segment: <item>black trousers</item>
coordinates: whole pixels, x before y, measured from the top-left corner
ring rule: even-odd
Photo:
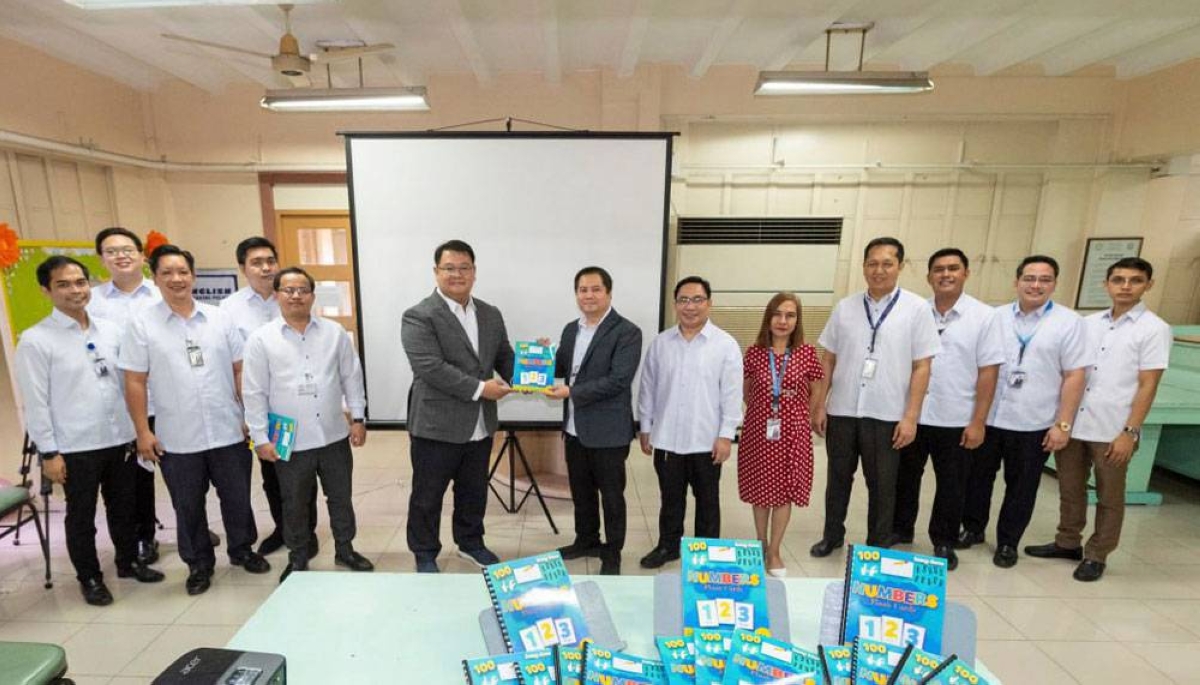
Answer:
[[[683,532],[687,505],[687,492],[689,485],[696,501],[694,520],[694,537],[720,538],[720,508],[719,485],[722,465],[714,464],[711,452],[679,454],[663,450],[654,450],[654,467],[657,475],[661,499],[659,518],[659,547],[673,552],[678,551]]]
[[[179,554],[182,560],[190,567],[212,569],[215,565],[215,554],[208,530],[206,499],[210,482],[217,490],[227,541],[227,552],[231,559],[241,558],[250,553],[258,534],[250,502],[251,457],[243,441],[229,445],[194,453],[167,453],[160,458],[163,475],[171,497],[176,515]]]
[[[418,561],[434,560],[441,551],[440,522],[443,498],[448,485],[453,484],[452,536],[459,549],[472,550],[484,546],[484,516],[486,511],[488,462],[493,444],[491,435],[482,440],[458,444],[411,436],[411,452],[413,471],[412,491],[409,503],[407,530],[408,545]]]
[[[614,448],[591,448],[586,446],[575,436],[564,434],[568,480],[574,506],[575,530],[575,543],[585,546],[600,545],[601,505],[603,509],[603,522],[607,550],[618,553],[623,549],[626,535],[626,505],[624,494],[626,483],[626,461],[630,449],[628,445]]]
[[[964,427],[944,427],[919,425],[916,437],[912,443],[901,450],[896,492],[896,501],[893,526],[894,532],[905,537],[913,537],[918,514],[921,483],[927,460],[932,457],[936,488],[928,530],[933,546],[952,545],[957,539],[962,520],[967,483],[976,450],[968,450],[960,445]]]
[[[69,557],[80,581],[103,577],[98,559],[95,541],[96,531],[95,522],[98,497],[103,494],[108,529],[115,548],[115,563],[118,568],[127,567],[136,560],[136,541],[134,518],[134,497],[135,471],[143,471],[129,455],[128,444],[98,450],[63,454],[67,472],[64,490],[66,496],[65,535]]]
[[[154,471],[138,467],[133,477],[134,483],[135,530],[137,541],[150,541],[155,538],[157,521],[156,508]],[[149,416],[149,430],[154,431],[154,416]]]
[[[308,546],[314,521],[310,508],[318,477],[326,495],[331,527],[337,551],[349,551],[356,532],[356,522],[351,500],[353,461],[348,438],[318,448],[293,452],[288,461],[271,462],[273,472],[277,474],[281,490],[284,521],[283,533],[285,543],[292,555],[307,560]]]
[[[1014,431],[988,426],[985,440],[972,464],[963,519],[963,529],[976,533],[984,533],[988,524],[995,478],[1002,464],[1004,469],[1005,491],[997,523],[996,544],[1017,547],[1032,517],[1042,471],[1050,455],[1043,450],[1042,443],[1047,431]]]
[[[284,496],[276,462],[261,461],[256,458],[260,466],[262,481],[262,489],[267,499],[270,514],[275,526],[275,530],[283,534],[286,527],[286,516],[283,503]],[[317,523],[317,483],[314,477],[307,501],[309,516],[309,537],[314,537]]]
[[[855,475],[860,458],[868,491],[868,545],[884,544],[892,534],[899,452],[892,448],[892,437],[897,423],[865,418],[828,416],[826,444],[828,460],[828,477],[825,495],[826,514],[823,539],[834,541],[845,540],[845,523]]]

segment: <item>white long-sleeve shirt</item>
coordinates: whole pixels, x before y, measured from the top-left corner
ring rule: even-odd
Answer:
[[[244,343],[240,333],[228,315],[211,305],[195,301],[192,315],[186,319],[173,312],[165,301],[143,309],[132,317],[120,349],[119,366],[122,370],[148,373],[148,389],[154,393],[157,411],[155,433],[163,447],[168,453],[187,454],[223,447],[243,441],[243,409],[238,401],[234,380],[234,365],[242,360]],[[189,359],[189,342],[198,347],[203,359],[203,365],[193,366]]]
[[[135,438],[135,431],[124,401],[122,375],[116,364],[120,343],[119,327],[111,321],[89,316],[89,327],[84,331],[75,320],[55,308],[50,315],[22,333],[14,354],[14,366],[21,393],[26,430],[41,453],[72,453],[102,449],[130,442]]]
[[[281,315],[277,298],[273,296],[264,299],[253,288],[246,286],[233,293],[220,302],[219,308],[231,317],[242,336],[243,340],[247,340],[252,332]]]
[[[717,437],[732,439],[742,419],[742,388],[743,364],[740,346],[732,336],[709,321],[691,341],[684,339],[677,325],[660,333],[651,344],[642,367],[638,401],[641,432],[650,434],[651,444],[656,448],[680,454],[711,452]]]
[[[346,438],[350,431],[343,413],[343,397],[353,419],[365,417],[366,402],[362,367],[347,332],[336,322],[314,316],[302,334],[279,318],[256,330],[247,341],[243,361],[243,395],[246,422],[255,445],[269,442],[267,412],[289,417],[297,421],[293,449],[300,451],[322,447]]]

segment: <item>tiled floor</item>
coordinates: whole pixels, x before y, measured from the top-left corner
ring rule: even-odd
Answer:
[[[1023,558],[1015,569],[1001,571],[990,563],[990,550],[978,548],[961,553],[962,565],[950,575],[950,594],[976,612],[979,628],[979,655],[1006,684],[1200,683],[1200,545],[1200,485],[1157,475],[1153,485],[1167,495],[1162,507],[1130,507],[1120,550],[1112,557],[1104,580],[1089,585],[1071,579],[1072,563]],[[274,588],[283,554],[272,555],[275,572],[258,577],[220,565],[212,590],[200,597],[188,597],[181,586],[187,572],[174,552],[171,530],[162,531],[164,584],[145,586],[107,574],[117,602],[106,608],[89,607],[81,600],[62,542],[61,513],[53,516],[55,589],[46,592],[41,585],[41,560],[34,543],[13,547],[9,538],[0,542],[0,639],[57,642],[67,649],[73,678],[82,685],[147,683],[179,654],[195,646],[222,646]],[[360,531],[355,545],[383,571],[410,572],[414,561],[405,544],[404,524],[410,474],[405,433],[373,432],[366,448],[356,453],[355,502]],[[489,506],[487,542],[502,558],[529,555],[570,542],[571,512],[570,502],[550,500],[552,513],[566,533],[556,537],[535,505],[508,516],[492,501]],[[637,558],[653,545],[657,511],[657,487],[649,460],[635,450],[629,459],[629,530],[624,571],[638,573]],[[842,559],[812,560],[806,549],[820,536],[820,507],[795,512],[785,543],[785,557],[792,575],[831,577],[842,573]],[[722,481],[725,536],[754,537],[750,510],[736,499],[736,474],[728,468]],[[1057,485],[1052,476],[1043,477],[1038,508],[1026,542],[1039,543],[1052,539],[1056,523]],[[850,539],[862,539],[866,505],[865,490],[859,482],[850,514]],[[322,550],[313,567],[332,570],[332,541],[322,512]],[[444,552],[441,562],[445,572],[477,572],[465,563]],[[596,559],[568,563],[574,574],[598,572]],[[170,527],[173,517],[160,482],[159,515]],[[816,494],[824,486],[823,454],[818,444]],[[260,523],[270,521],[258,486],[254,486]],[[448,517],[443,522],[443,537],[450,551]],[[933,478],[926,478],[927,503]],[[101,560],[111,564],[111,550]]]

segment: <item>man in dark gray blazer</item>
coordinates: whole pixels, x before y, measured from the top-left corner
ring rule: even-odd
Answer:
[[[555,375],[566,378],[566,385],[556,387],[548,394],[564,400],[564,435],[569,484],[574,504],[576,533],[573,543],[559,550],[564,559],[600,557],[602,575],[618,575],[626,531],[625,464],[635,432],[630,389],[641,357],[641,329],[612,309],[612,278],[606,270],[594,266],[581,269],[575,277],[575,295],[583,317],[565,325],[556,357]],[[602,502],[606,544],[600,544],[600,506]]]
[[[459,556],[481,566],[500,562],[497,556],[484,545],[484,517],[487,499],[487,468],[497,422],[496,402],[512,390],[505,379],[512,377],[514,356],[499,309],[470,296],[475,280],[475,257],[472,248],[464,241],[452,240],[440,245],[434,252],[437,289],[431,295],[402,314],[401,341],[414,375],[408,406],[407,428],[410,434],[413,475],[407,527],[408,546],[415,556],[417,572],[439,572],[436,560],[441,548],[439,527],[443,496],[450,482],[454,483],[452,530]]]

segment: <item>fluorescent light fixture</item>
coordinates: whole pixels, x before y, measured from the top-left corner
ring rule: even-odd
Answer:
[[[761,72],[753,94],[760,96],[835,95],[848,94],[899,94],[928,92],[935,86],[926,72],[875,72],[853,71],[834,72],[826,71],[775,71],[771,72]]]
[[[266,92],[260,103],[263,108],[278,112],[380,111],[427,111],[429,107],[424,86],[401,88],[351,88],[271,90]]]
[[[279,0],[64,0],[68,3],[87,10],[150,8],[180,6],[239,6],[262,5],[277,5]],[[316,4],[329,2],[331,0],[289,0],[293,4]]]

